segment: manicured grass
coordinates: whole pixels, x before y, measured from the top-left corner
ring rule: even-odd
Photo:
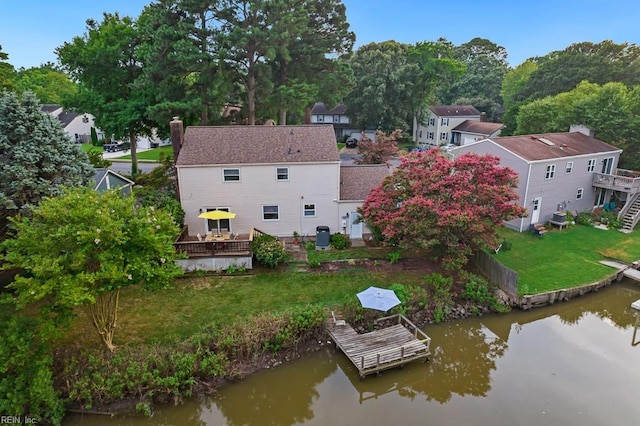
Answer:
[[[173,156],[172,146],[168,145],[169,146],[163,146],[158,148],[154,148],[146,151],[138,152],[137,155],[138,160],[158,161],[161,154],[168,156]],[[116,158],[118,159],[131,159],[131,155],[127,154]]]
[[[82,144],[81,147],[84,152],[87,152],[93,149],[98,150],[102,150],[102,148],[93,146],[91,143],[84,143],[86,144]]]
[[[372,285],[387,287],[394,283],[416,283],[422,277],[415,274],[395,274],[392,281],[384,274],[373,274],[362,271],[327,274],[319,272],[296,272],[291,270],[269,271],[241,276],[230,276],[218,275],[177,279],[173,289],[145,292],[136,287],[121,290],[120,305],[115,341],[130,344],[147,343],[164,343],[190,336],[211,324],[228,324],[259,313],[281,311],[296,305],[317,304],[329,308],[337,307],[348,297],[355,297],[356,293]],[[101,343],[87,316],[79,313],[63,343],[88,347],[98,347]]]
[[[346,147],[345,146],[345,143],[337,143],[337,148],[339,152],[342,148]]]
[[[554,230],[545,234],[542,238],[534,236],[529,232],[520,233],[504,229],[500,234],[513,246],[507,251],[502,250],[492,255],[506,266],[517,271],[519,275],[518,284],[518,295],[533,294],[573,287],[598,281],[613,273],[613,269],[600,264],[599,259],[612,258],[630,262],[640,259],[640,238],[636,233],[626,234],[613,230],[603,230],[591,227],[579,226],[572,226],[568,229],[561,231]]]

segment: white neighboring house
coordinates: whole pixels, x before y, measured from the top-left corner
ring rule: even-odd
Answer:
[[[386,165],[342,167],[332,126],[327,125],[275,126],[189,126],[183,134],[181,121],[175,119],[171,124],[171,132],[174,145],[178,183],[181,203],[190,235],[217,233],[218,227],[233,234],[248,234],[252,228],[278,237],[289,237],[295,232],[301,236],[315,237],[318,226],[328,226],[331,233],[342,232],[357,240],[369,231],[357,222],[355,213],[370,191],[389,173]],[[235,218],[215,221],[198,218],[199,213],[217,209],[236,213]]]
[[[55,104],[43,104],[40,110],[56,118],[60,121],[65,132],[71,141],[77,143],[89,143],[91,140],[91,128],[95,127],[94,118],[91,114],[86,113],[80,114],[74,111],[65,111],[62,106]],[[99,140],[104,139],[104,133],[96,128],[96,132]]]
[[[468,120],[473,121],[481,121],[482,113],[471,105],[449,105],[447,106],[433,106],[429,107],[428,114],[424,123],[418,123],[414,117],[413,130],[413,134],[414,142],[420,145],[442,146],[453,143],[453,128]]]

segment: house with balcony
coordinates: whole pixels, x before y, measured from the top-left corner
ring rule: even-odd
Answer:
[[[466,121],[473,121],[480,122],[482,116],[481,112],[471,105],[446,105],[444,106],[433,106],[429,107],[425,121],[421,123],[414,119],[413,128],[413,138],[415,143],[420,145],[441,146],[453,143],[453,129]]]
[[[638,221],[640,180],[630,172],[617,169],[618,161],[622,150],[597,139],[586,128],[578,127],[569,132],[487,138],[470,144],[454,148],[451,152],[455,157],[467,152],[472,152],[480,155],[489,154],[499,157],[502,166],[508,166],[517,172],[519,177],[518,195],[520,204],[529,211],[528,217],[509,221],[505,225],[513,230],[522,231],[529,230],[531,225],[539,223],[556,222],[557,213],[569,211],[574,212],[591,212],[595,208],[610,208],[615,205],[626,229],[631,230]]]

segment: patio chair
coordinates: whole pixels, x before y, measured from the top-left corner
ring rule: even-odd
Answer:
[[[335,314],[334,311],[331,311],[332,316],[334,324],[337,326],[345,326],[346,324],[345,320],[339,319],[341,320],[336,320]]]

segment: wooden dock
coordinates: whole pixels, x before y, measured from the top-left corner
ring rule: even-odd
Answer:
[[[327,330],[331,338],[335,343],[350,360],[358,370],[360,378],[392,368],[420,359],[428,361],[430,354],[430,338],[406,318],[400,314],[378,319],[377,323],[387,320],[393,320],[396,324],[367,333],[359,334],[348,324],[336,325],[335,321],[329,319]]]

